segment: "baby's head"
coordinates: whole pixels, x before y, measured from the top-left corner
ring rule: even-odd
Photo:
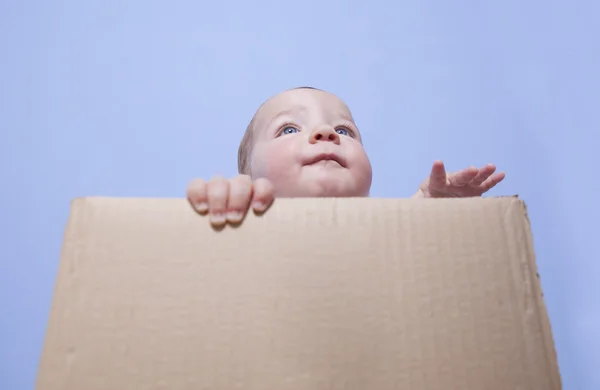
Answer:
[[[240,144],[238,155],[238,167],[240,173],[249,175],[254,179],[262,177],[270,180],[274,186],[276,197],[353,197],[368,196],[372,179],[371,165],[362,144],[361,136],[355,124],[349,109],[343,101],[333,94],[313,88],[304,87],[285,91],[271,98],[261,105],[252,119]]]

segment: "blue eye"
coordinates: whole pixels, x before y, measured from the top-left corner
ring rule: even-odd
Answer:
[[[290,134],[298,132],[299,130],[292,126],[287,126],[289,127],[284,128],[281,134]]]
[[[343,128],[338,128],[335,130],[338,134],[343,135],[349,136],[350,134],[348,130],[342,127]]]

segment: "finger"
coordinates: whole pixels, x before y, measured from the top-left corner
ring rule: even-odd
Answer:
[[[505,178],[505,174],[504,172],[500,172],[491,176],[484,181],[481,186],[486,191],[488,191],[494,187],[499,183]]]
[[[487,165],[483,167],[480,169],[478,174],[472,179],[471,184],[476,185],[474,186],[479,186],[484,182],[495,172],[496,168],[494,164],[487,164]]]
[[[227,205],[227,220],[232,223],[237,223],[241,222],[249,207],[252,194],[252,179],[247,175],[240,175],[230,180],[229,189],[229,199]]]
[[[274,188],[272,184],[268,179],[260,178],[254,181],[253,205],[252,206],[255,212],[260,213],[265,212],[272,203],[274,198]]]
[[[198,212],[205,215],[208,209],[207,183],[202,179],[194,179],[188,186],[186,192],[188,200],[194,209]]]
[[[469,168],[462,170],[452,174],[448,175],[448,181],[454,186],[461,187],[466,185],[473,180],[474,176],[475,178],[479,172],[478,168],[473,167],[469,167]]]
[[[444,188],[447,184],[447,176],[445,168],[443,162],[438,160],[434,162],[430,175],[429,186],[433,188]]]
[[[229,182],[225,178],[219,177],[214,177],[209,181],[207,192],[208,196],[209,216],[210,220],[213,225],[223,225],[226,221],[226,213],[227,201],[229,194]]]

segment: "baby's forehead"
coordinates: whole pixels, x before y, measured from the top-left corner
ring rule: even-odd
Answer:
[[[343,117],[349,121],[353,121],[351,112],[347,105],[337,96],[328,92],[319,90],[303,88],[285,91],[272,97],[262,104],[254,116],[256,122],[270,121],[270,119],[283,113],[289,116],[293,116],[317,111],[321,113]]]

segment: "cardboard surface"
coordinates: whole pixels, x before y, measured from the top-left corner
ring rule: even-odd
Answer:
[[[250,214],[241,227],[214,231],[206,218],[193,213],[184,199],[137,199],[83,198],[75,200],[65,235],[61,262],[37,384],[37,390],[200,389],[314,390],[319,389],[522,390],[558,390],[561,386],[551,331],[536,271],[530,228],[524,204],[518,198],[414,200],[406,199],[279,199],[262,218]]]

